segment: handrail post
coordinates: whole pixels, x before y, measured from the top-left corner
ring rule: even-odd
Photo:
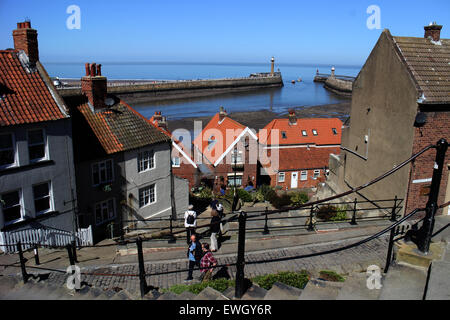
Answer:
[[[72,250],[73,252],[72,253],[74,262],[78,263],[76,249],[76,242],[74,241],[71,242]]]
[[[19,240],[17,243],[17,249],[19,253],[19,257],[21,268],[22,277],[24,285],[26,283],[27,283],[29,275],[27,274],[25,264],[25,260],[23,254],[21,243]]]
[[[439,205],[437,204],[441,180],[443,168],[444,166],[445,156],[448,146],[448,142],[442,138],[436,143],[436,156],[435,160],[432,179],[428,201],[426,205],[426,213],[422,227],[418,231],[415,238],[413,240],[422,254],[428,254],[431,242],[431,238],[434,227],[435,219],[435,215]]]
[[[146,293],[147,287],[146,279],[144,262],[142,246],[142,239],[138,237],[136,241],[137,250],[138,256],[139,270],[140,290],[141,298],[143,298],[144,297]]]
[[[307,230],[310,231],[314,231],[313,219],[314,211],[314,206],[311,206],[310,213],[309,221]]]
[[[245,262],[245,242],[246,222],[247,214],[243,211],[241,211],[239,217],[239,223],[238,244],[238,248],[236,269],[236,274],[235,297],[237,298],[241,298],[245,290],[244,286],[245,278],[244,270]]]
[[[34,251],[35,265],[40,265],[39,256],[38,247],[37,243],[34,247]]]
[[[397,207],[397,194],[394,199],[394,204],[392,210],[390,221],[393,222],[395,222],[397,219],[396,213]]]
[[[389,269],[392,260],[392,256],[393,246],[394,242],[395,230],[397,227],[395,227],[391,229],[390,234],[388,250],[387,254],[386,263],[384,270],[384,273],[387,273]]]
[[[70,265],[75,265],[75,261],[73,255],[73,251],[72,246],[71,244],[67,244],[66,247],[67,253],[68,251],[68,256]]]
[[[352,217],[352,219],[350,223],[352,225],[357,225],[356,218],[357,201],[357,198],[355,198],[354,203]]]
[[[264,229],[262,233],[264,235],[266,235],[270,233],[268,226],[268,207],[266,207],[265,210],[265,222]]]
[[[173,218],[171,214],[170,216],[170,239],[169,237],[168,243],[175,243],[176,241],[176,239],[173,234]]]

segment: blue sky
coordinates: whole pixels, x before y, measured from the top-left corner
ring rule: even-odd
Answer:
[[[211,0],[149,0],[145,1],[89,0],[0,0],[0,49],[14,46],[11,33],[17,22],[28,18],[39,34],[40,60],[46,62],[81,62],[93,60],[107,62],[140,62],[144,61],[161,62],[173,61],[180,62],[266,62],[273,54],[279,63],[314,63],[352,65],[362,65],[385,27],[394,35],[423,37],[423,26],[431,21],[443,24],[442,37],[450,38],[450,0],[377,0],[339,1],[323,0],[319,1],[289,0],[272,1],[260,0],[223,1]],[[69,5],[78,5],[81,10],[81,30],[69,30],[66,26],[67,15],[66,10]],[[370,5],[378,5],[381,11],[381,29],[369,30],[365,24],[370,15],[366,11]]]

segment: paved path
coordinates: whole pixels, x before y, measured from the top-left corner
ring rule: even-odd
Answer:
[[[349,272],[365,270],[369,264],[377,264],[382,268],[385,260],[387,245],[387,237],[383,237],[357,247],[337,253],[295,260],[256,264],[247,264],[245,268],[246,277],[251,278],[255,276],[283,271],[296,271],[305,270],[317,272],[324,269],[331,270],[344,274]],[[145,263],[146,273],[150,275],[146,282],[154,287],[167,288],[173,285],[182,283],[188,272],[182,272],[160,275],[151,275],[155,273],[187,269],[187,259],[173,259],[171,260]],[[322,251],[339,247],[356,242],[363,238],[356,238],[325,243],[305,245],[283,249],[270,249],[262,251],[255,251],[246,255],[246,261],[252,261],[299,255]],[[117,287],[125,289],[132,293],[137,293],[139,289],[139,281],[137,277],[123,276],[118,277],[106,276],[83,275],[81,280],[92,286],[111,289]],[[101,267],[83,267],[81,272],[117,274],[138,274],[138,264],[128,264],[112,265]],[[68,276],[62,273],[52,272],[47,280],[56,285],[64,285]],[[225,254],[216,256],[220,264],[231,264],[236,262],[236,254]],[[236,270],[235,266],[230,266],[226,272],[233,280]],[[194,271],[194,277],[198,277],[200,271]]]

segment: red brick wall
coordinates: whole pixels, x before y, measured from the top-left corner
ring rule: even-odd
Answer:
[[[172,167],[172,171],[174,175],[180,178],[187,179],[189,182],[189,189],[191,189],[199,184],[200,180],[199,171],[194,167],[190,164],[180,163],[180,167]]]
[[[410,181],[408,187],[408,192],[406,200],[406,208],[405,215],[417,208],[425,206],[429,196],[421,195],[421,188],[431,184],[431,182],[421,183],[412,183],[412,181],[419,179],[426,179],[432,177],[433,169],[436,153],[435,149],[431,149],[419,157],[412,163],[410,173]],[[440,138],[444,138],[450,142],[450,109],[448,106],[444,112],[426,112],[427,116],[427,120],[425,125],[419,128],[414,128],[413,155],[430,144],[435,144]],[[447,151],[446,157],[444,165],[438,201],[438,205],[444,202],[449,173],[448,165],[450,162],[450,151]],[[442,214],[442,210],[438,210],[438,214]]]
[[[320,170],[320,174],[317,179],[313,179],[310,177],[314,175],[314,170],[308,170],[308,179],[304,181],[300,181],[300,175],[301,171],[307,171],[303,170],[293,171],[298,173],[298,178],[297,189],[316,187],[321,182],[325,182],[325,173],[323,169],[316,169]],[[271,175],[271,187],[281,186],[283,190],[291,190],[291,181],[292,171],[285,171],[285,178],[284,182],[278,182],[278,175]]]
[[[236,172],[239,176],[242,172],[242,185],[243,187],[247,186],[248,182],[252,181],[255,188],[257,184],[257,168],[258,170],[257,164],[244,164],[242,169],[238,169]],[[234,174],[233,165],[224,163],[220,163],[215,169],[214,173],[217,178],[214,182],[214,191],[218,192],[220,188],[221,182],[220,178],[221,176],[225,179],[225,183],[229,186],[228,181],[228,174]]]

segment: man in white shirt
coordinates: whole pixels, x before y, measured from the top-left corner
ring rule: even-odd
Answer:
[[[193,206],[194,205],[190,204],[187,211],[185,212],[184,217],[184,223],[186,230],[187,238],[187,242],[189,245],[190,241],[191,235],[195,234],[195,229],[197,225],[197,213],[193,210]]]

